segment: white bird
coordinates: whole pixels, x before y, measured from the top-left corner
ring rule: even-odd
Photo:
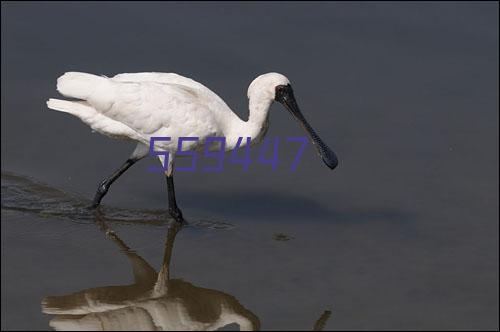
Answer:
[[[128,139],[138,142],[136,148],[125,163],[110,176],[100,183],[93,202],[93,207],[97,207],[113,182],[137,161],[148,155],[151,137],[172,137],[170,142],[156,142],[154,146],[156,151],[169,151],[168,161],[162,156],[158,156],[166,171],[170,214],[180,223],[184,220],[176,202],[173,179],[174,162],[179,137],[199,137],[198,141],[183,142],[183,151],[200,149],[207,137],[226,137],[226,151],[234,149],[240,137],[250,137],[252,143],[260,142],[267,130],[269,109],[273,101],[279,101],[297,119],[309,135],[319,154],[327,166],[333,169],[338,165],[336,154],[325,145],[305,119],[298,107],[289,80],[283,75],[276,73],[269,73],[258,76],[249,86],[247,94],[249,101],[249,117],[247,121],[240,119],[219,96],[203,85],[191,79],[172,73],[131,73],[119,74],[111,78],[78,72],[68,72],[57,79],[57,89],[63,96],[79,99],[79,101],[52,99],[47,100],[47,108],[72,114],[78,117],[95,131],[113,138]],[[245,146],[246,142],[242,139],[240,147]]]

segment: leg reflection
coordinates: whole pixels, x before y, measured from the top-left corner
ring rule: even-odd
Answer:
[[[162,265],[159,273],[144,259],[128,247],[122,239],[106,224],[98,211],[96,211],[96,223],[111,241],[117,245],[130,261],[134,276],[134,283],[130,285],[97,287],[83,290],[72,294],[60,296],[47,296],[42,301],[42,312],[56,316],[49,322],[50,326],[58,330],[213,330],[235,323],[239,325],[241,330],[258,330],[260,326],[259,319],[251,312],[244,307],[231,295],[215,290],[198,287],[179,279],[170,279],[170,262],[176,236],[183,226],[175,221],[167,231]]]

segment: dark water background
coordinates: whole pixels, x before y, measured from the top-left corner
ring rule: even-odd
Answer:
[[[81,208],[93,195],[99,181],[126,160],[134,145],[94,134],[76,118],[46,109],[45,100],[57,96],[55,81],[62,72],[75,70],[110,76],[123,72],[152,71],[176,72],[195,79],[213,89],[244,119],[247,115],[246,89],[254,76],[273,70],[289,76],[306,118],[339,155],[341,165],[333,172],[325,167],[309,145],[295,174],[285,169],[296,151],[284,145],[280,149],[282,164],[276,172],[256,163],[247,174],[227,163],[223,174],[187,173],[176,175],[178,201],[192,227],[181,230],[176,239],[172,260],[172,275],[196,285],[230,294],[260,319],[262,329],[310,329],[325,310],[332,311],[324,329],[499,329],[498,97],[498,3],[233,3],[21,3],[2,2],[2,134],[2,329],[49,329],[50,316],[40,312],[44,296],[69,294],[88,288],[129,283],[132,278],[127,260],[94,223],[93,216]],[[156,268],[160,267],[167,226],[161,211],[166,208],[166,185],[163,176],[146,171],[155,161],[147,158],[133,168],[114,185],[104,202],[112,230]],[[301,129],[278,104],[271,108],[269,136],[302,136]]]

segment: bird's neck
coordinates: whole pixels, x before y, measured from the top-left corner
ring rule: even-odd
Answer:
[[[252,138],[252,140],[261,138],[266,132],[268,128],[268,120],[269,110],[272,102],[273,101],[267,98],[261,98],[258,97],[249,99],[249,118],[246,124],[248,136]]]
[[[246,138],[250,137],[252,143],[258,143],[263,137],[267,131],[268,127],[268,119],[269,109],[272,103],[272,99],[267,98],[263,96],[254,96],[249,99],[249,117],[247,121],[240,120],[239,125],[235,126],[235,130],[232,130],[232,134],[231,137],[226,137],[227,141],[227,146],[230,150],[235,147],[239,137],[243,137],[240,147],[246,146]]]

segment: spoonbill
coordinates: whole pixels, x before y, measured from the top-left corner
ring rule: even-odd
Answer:
[[[179,137],[199,137],[198,141],[184,142],[183,151],[199,149],[207,137],[226,137],[226,151],[232,150],[237,146],[239,137],[250,137],[253,144],[261,141],[267,130],[269,109],[273,101],[281,103],[301,125],[308,134],[320,157],[329,168],[334,169],[338,163],[336,155],[319,137],[303,116],[296,101],[289,79],[281,74],[272,72],[260,75],[251,82],[247,92],[249,103],[249,118],[245,122],[237,116],[218,95],[203,85],[189,78],[173,73],[129,73],[119,74],[111,78],[80,72],[67,72],[57,79],[57,90],[64,96],[80,100],[75,101],[52,99],[47,100],[47,108],[68,113],[78,117],[95,131],[110,137],[120,139],[129,139],[137,142],[136,148],[122,166],[99,184],[92,206],[97,207],[113,183],[136,162],[149,154],[150,137],[171,137],[171,141],[163,141],[155,143],[155,150],[169,153],[168,161],[163,155],[158,156],[164,167],[167,183],[170,215],[179,222],[184,222],[182,214],[176,203],[173,176],[175,155],[178,150],[177,142]],[[245,146],[246,142],[240,140],[239,148]]]

